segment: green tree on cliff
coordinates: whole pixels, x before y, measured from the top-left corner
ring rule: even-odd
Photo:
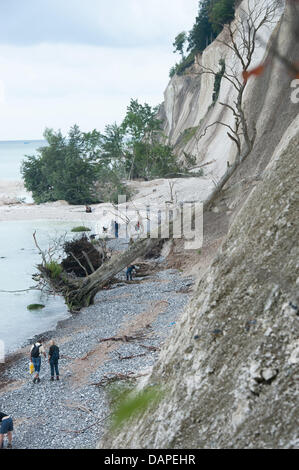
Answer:
[[[202,0],[199,4],[199,12],[194,25],[188,36],[188,50],[194,50],[198,52],[202,52],[215,38],[218,33],[222,30],[224,24],[229,23],[233,20],[235,11],[235,0]]]
[[[149,179],[159,177],[164,177],[170,173],[174,173],[179,171],[177,163],[171,147],[163,144],[163,135],[161,127],[162,123],[157,117],[158,108],[153,108],[146,103],[143,105],[136,100],[132,99],[127,109],[127,113],[122,125],[125,134],[126,148],[126,173],[128,179],[142,178]]]
[[[173,44],[174,49],[174,53],[179,52],[181,55],[183,60],[184,58],[184,47],[187,40],[187,33],[184,31],[177,35]]]

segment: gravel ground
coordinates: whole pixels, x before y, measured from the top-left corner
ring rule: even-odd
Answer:
[[[11,366],[5,373],[5,379],[14,381],[7,392],[4,388],[0,393],[0,409],[12,415],[15,427],[13,447],[23,449],[94,448],[102,435],[109,409],[105,388],[91,385],[98,382],[107,374],[138,372],[151,368],[157,359],[159,353],[147,350],[143,345],[159,347],[171,333],[177,319],[190,297],[190,293],[185,293],[194,284],[192,278],[184,278],[180,272],[175,270],[165,270],[154,274],[139,284],[122,284],[124,273],[119,276],[121,282],[111,289],[99,292],[94,305],[84,310],[79,314],[59,323],[56,331],[45,334],[46,339],[54,338],[60,347],[61,360],[59,361],[61,381],[50,382],[50,371],[46,360],[42,358],[41,383],[34,385],[28,371],[29,359],[25,355]],[[99,343],[100,339],[116,336],[122,334],[133,335],[140,331],[146,336],[134,342],[111,342]],[[147,355],[126,360],[120,360],[120,356],[143,355]],[[79,406],[87,408],[90,412],[82,410]],[[144,320],[150,322],[144,327]],[[150,315],[158,308],[154,316]]]

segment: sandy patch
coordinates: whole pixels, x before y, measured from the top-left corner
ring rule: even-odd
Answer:
[[[72,372],[72,376],[70,379],[70,383],[73,388],[77,389],[87,383],[91,374],[96,370],[106,361],[109,360],[108,354],[118,349],[121,342],[108,341],[100,344],[86,355],[81,358],[75,360],[68,368]],[[142,331],[148,338],[151,334],[149,328],[151,323],[168,308],[169,303],[166,301],[160,301],[158,302],[150,302],[148,310],[145,311],[133,319],[131,318],[124,321],[122,327],[115,336],[118,337],[132,336],[138,334]]]

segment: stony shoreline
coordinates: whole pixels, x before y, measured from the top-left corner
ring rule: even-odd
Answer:
[[[190,299],[190,291],[195,281],[190,277],[185,277],[179,270],[169,269],[160,258],[161,270],[133,284],[123,284],[124,274],[119,277],[120,283],[107,290],[100,291],[96,297],[95,304],[80,313],[58,323],[56,330],[39,335],[45,338],[46,344],[49,339],[54,338],[59,346],[61,354],[60,367],[61,381],[50,382],[50,372],[48,363],[43,359],[40,384],[34,385],[28,371],[29,359],[28,355],[29,347],[25,347],[10,356],[1,377],[2,386],[0,390],[0,408],[13,416],[15,426],[14,439],[14,448],[27,449],[94,448],[102,435],[110,411],[105,389],[91,384],[98,383],[105,375],[112,374],[144,373],[150,370],[157,359],[160,347],[170,335],[179,316]],[[123,337],[124,341],[100,341],[112,337]],[[126,341],[125,337],[137,337],[135,341]]]

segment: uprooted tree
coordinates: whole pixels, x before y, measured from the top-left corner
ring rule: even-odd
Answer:
[[[43,278],[52,288],[56,292],[62,295],[65,299],[67,305],[72,312],[78,311],[82,308],[91,305],[97,292],[106,285],[117,274],[129,265],[133,263],[136,259],[147,254],[152,249],[161,244],[161,239],[146,238],[136,242],[126,251],[122,254],[115,255],[109,260],[105,262],[96,270],[90,274],[83,277],[78,277],[66,272],[61,265],[54,261],[50,262],[39,247],[39,250],[43,260],[42,264],[37,266]]]

